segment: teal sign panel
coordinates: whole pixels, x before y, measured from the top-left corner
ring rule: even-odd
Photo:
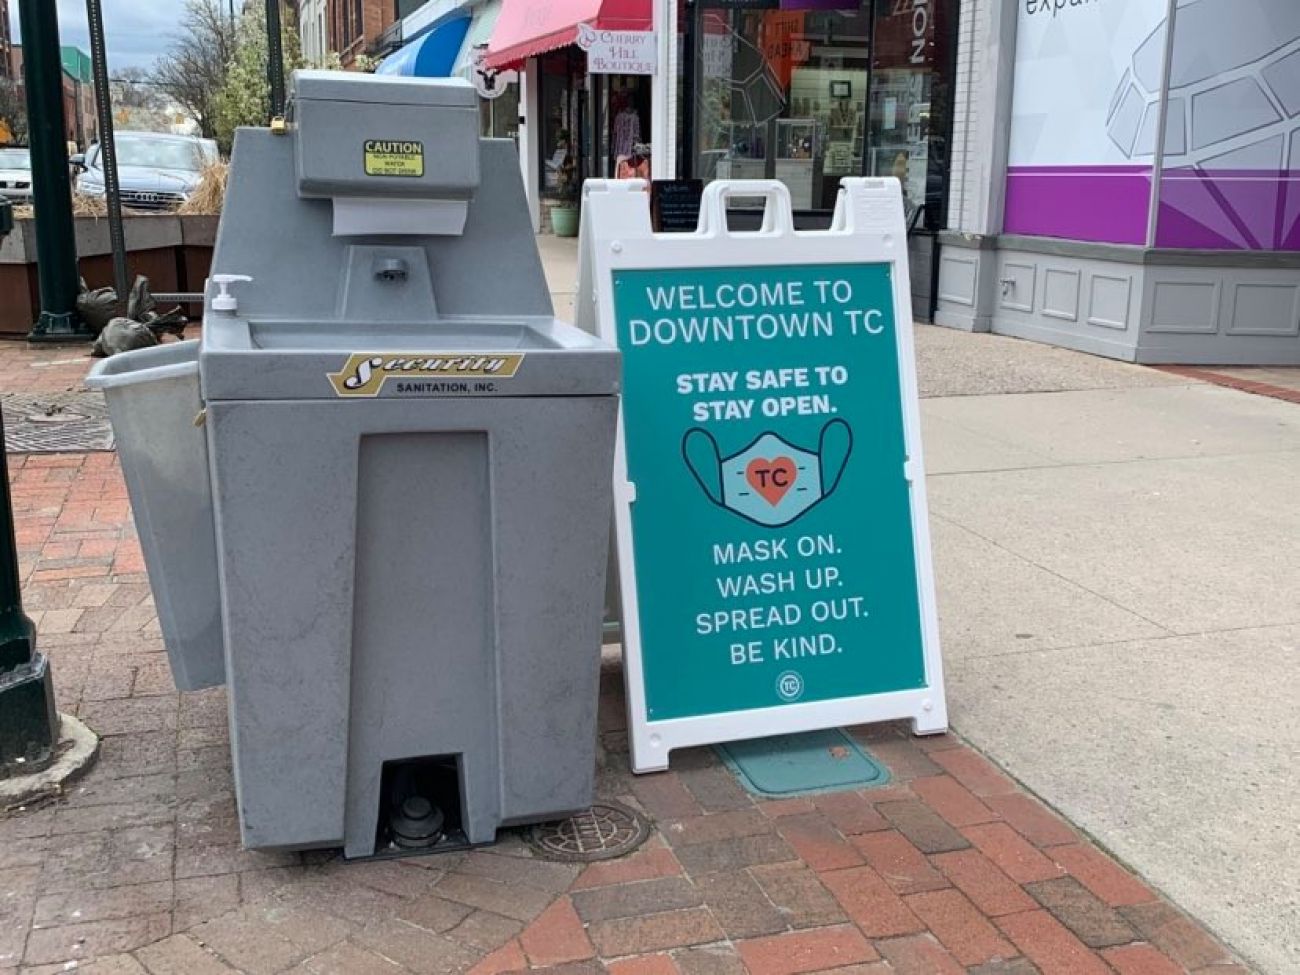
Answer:
[[[624,356],[623,416],[628,478],[636,487],[631,519],[648,721],[656,721],[876,694],[925,686],[921,616],[906,458],[898,344],[889,264],[816,264],[612,271],[617,340]]]

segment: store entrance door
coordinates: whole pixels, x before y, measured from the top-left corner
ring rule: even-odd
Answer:
[[[650,179],[651,77],[644,75],[593,75],[592,80],[596,98],[595,126],[597,131],[594,174],[606,178],[637,178]]]
[[[591,113],[588,98],[585,53],[571,46],[538,57],[539,103],[541,119],[539,185],[544,204],[577,207],[582,181],[593,174],[594,150],[590,130]]]

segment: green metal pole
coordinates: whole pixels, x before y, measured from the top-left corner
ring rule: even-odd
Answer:
[[[27,338],[32,342],[85,341],[94,336],[77,314],[75,307],[79,284],[71,199],[71,183],[64,125],[62,72],[56,4],[50,0],[19,0],[19,15],[23,40],[23,58],[35,211],[41,314]]]
[[[38,770],[53,757],[59,734],[59,720],[55,707],[52,677],[48,659],[35,651],[35,627],[22,608],[13,514],[3,434],[3,417],[0,413],[0,777]]]

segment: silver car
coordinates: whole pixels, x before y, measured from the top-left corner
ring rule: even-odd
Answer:
[[[15,202],[28,202],[32,196],[32,172],[29,150],[25,148],[8,147],[0,149],[0,197]]]
[[[125,207],[141,210],[170,210],[180,206],[200,183],[203,168],[219,159],[214,140],[160,133],[116,132],[114,141],[121,199]],[[102,197],[105,193],[100,144],[93,144],[85,154],[72,157],[72,163],[81,169],[76,185],[77,191],[88,196]]]

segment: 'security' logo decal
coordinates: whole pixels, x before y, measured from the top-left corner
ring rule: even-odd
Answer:
[[[492,380],[514,378],[525,357],[522,353],[491,355],[462,353],[405,353],[395,354],[353,353],[339,372],[326,374],[335,392],[340,397],[376,397],[390,378],[396,382],[398,394],[428,395],[442,393],[475,392],[495,392]],[[479,380],[472,383],[457,380]]]

